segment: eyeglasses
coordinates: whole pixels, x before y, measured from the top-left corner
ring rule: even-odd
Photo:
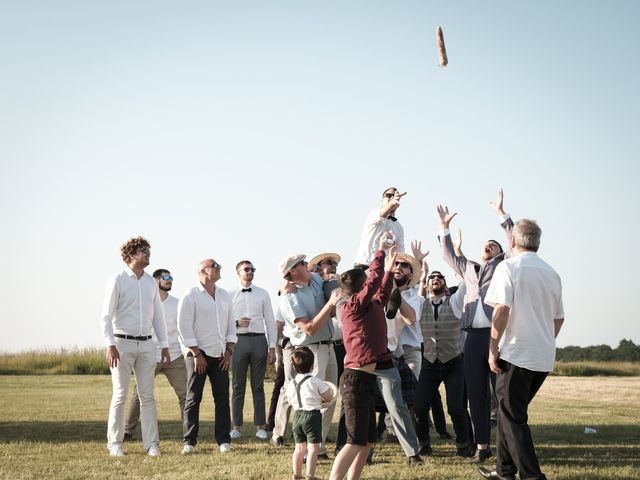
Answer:
[[[394,266],[400,266],[402,268],[411,268],[411,265],[407,262],[395,262]]]
[[[428,279],[431,280],[435,278],[436,278],[440,280],[444,280],[446,278],[442,275],[436,274],[434,275],[430,275],[429,274]]]
[[[221,269],[222,267],[221,265],[216,262],[211,263],[213,264],[204,267],[205,269],[208,268]]]
[[[245,267],[241,269],[241,270],[248,273],[249,272],[255,272],[256,270],[256,268],[254,267]]]
[[[339,263],[334,260],[330,259],[326,260],[324,260],[317,265],[321,266],[324,265],[333,266],[337,266],[338,264]]]
[[[160,278],[165,281],[172,281],[173,279],[174,278],[170,275],[162,275]]]

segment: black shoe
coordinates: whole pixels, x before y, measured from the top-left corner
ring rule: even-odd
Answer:
[[[283,437],[279,436],[275,437],[273,437],[271,438],[269,443],[273,446],[278,447],[283,447],[284,445],[284,441]]]
[[[509,475],[503,476],[499,474],[494,470],[491,470],[484,467],[478,467],[478,472],[483,478],[499,480],[515,480],[515,475]]]
[[[444,432],[439,434],[440,438],[444,440],[452,440],[454,437],[446,431]]]
[[[474,447],[471,445],[470,446],[459,448],[457,448],[457,455],[461,457],[469,458],[474,457],[476,451]]]
[[[431,444],[426,444],[422,446],[419,452],[419,455],[423,455],[428,456],[432,455],[433,451],[431,446],[429,445]]]
[[[400,290],[396,287],[391,293],[389,301],[387,305],[387,310],[386,315],[387,319],[394,319],[400,306],[401,302],[401,294]]]
[[[488,448],[483,450],[477,449],[471,460],[471,463],[482,463],[487,459],[491,457],[492,457],[492,449]]]
[[[367,457],[366,462],[367,465],[372,465],[373,463],[374,448],[372,447]]]
[[[330,459],[327,453],[325,452],[326,453],[322,453],[318,454],[318,460],[330,460]]]
[[[408,458],[408,464],[411,466],[416,466],[423,465],[423,462],[420,456],[419,455],[415,455]]]
[[[125,433],[124,436],[123,441],[125,442],[129,442],[133,440],[132,435],[129,433]]]

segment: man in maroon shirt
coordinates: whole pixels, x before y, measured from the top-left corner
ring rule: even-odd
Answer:
[[[392,364],[391,355],[387,349],[386,321],[384,307],[388,301],[393,284],[393,268],[397,253],[397,246],[393,245],[389,250],[389,256],[385,258],[386,239],[393,237],[388,231],[380,238],[379,247],[367,272],[360,269],[350,270],[341,275],[341,285],[343,294],[349,296],[341,307],[341,315],[344,345],[346,350],[345,369],[340,381],[340,387],[345,413],[345,421],[347,433],[347,443],[340,451],[333,464],[330,480],[342,480],[348,470],[350,479],[359,478],[368,454],[377,437],[373,396],[376,380],[374,370],[384,364]]]

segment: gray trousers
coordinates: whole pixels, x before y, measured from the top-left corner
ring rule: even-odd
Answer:
[[[187,384],[186,369],[184,361],[184,357],[181,356],[176,358],[165,366],[161,361],[156,364],[155,371],[156,376],[161,372],[163,373],[173,388],[175,393],[178,398],[181,418],[183,421]],[[125,432],[134,438],[137,426],[140,415],[140,401],[136,384],[132,392],[125,424]]]
[[[243,414],[248,368],[250,372],[250,380],[253,402],[253,420],[255,425],[261,427],[266,424],[264,384],[268,353],[268,345],[265,335],[251,336],[239,334],[232,358],[232,420],[235,427],[243,426]]]
[[[398,369],[394,367],[389,369],[374,371],[378,387],[384,400],[394,429],[406,456],[409,457],[418,455],[420,449],[412,417],[402,395],[402,391],[401,378]]]

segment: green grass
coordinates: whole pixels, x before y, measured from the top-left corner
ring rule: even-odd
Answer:
[[[557,362],[553,375],[562,376],[582,376],[586,377],[597,376],[640,376],[640,362],[619,362],[574,361],[570,362]]]
[[[114,478],[203,479],[287,479],[291,477],[290,457],[292,448],[276,449],[253,437],[250,401],[245,404],[244,438],[232,443],[232,453],[222,457],[213,442],[212,401],[208,391],[202,406],[202,425],[197,453],[189,457],[181,457],[181,429],[176,398],[165,377],[158,377],[156,391],[163,456],[156,459],[145,456],[140,441],[125,445],[126,456],[121,460],[108,457],[106,446],[106,423],[111,391],[110,377],[102,375],[68,376],[0,376],[0,479],[110,479]],[[600,377],[583,378],[549,377],[534,400],[530,412],[530,423],[543,469],[550,479],[640,479],[640,430],[637,419],[640,408],[640,378]],[[375,464],[365,468],[363,478],[404,480],[415,479],[457,479],[480,478],[466,461],[454,456],[454,445],[434,439],[435,454],[421,467],[409,468],[398,443],[383,443],[378,446]],[[319,463],[318,476],[327,479],[332,463],[325,461]],[[583,429],[588,426],[598,430],[595,435],[586,435]]]

